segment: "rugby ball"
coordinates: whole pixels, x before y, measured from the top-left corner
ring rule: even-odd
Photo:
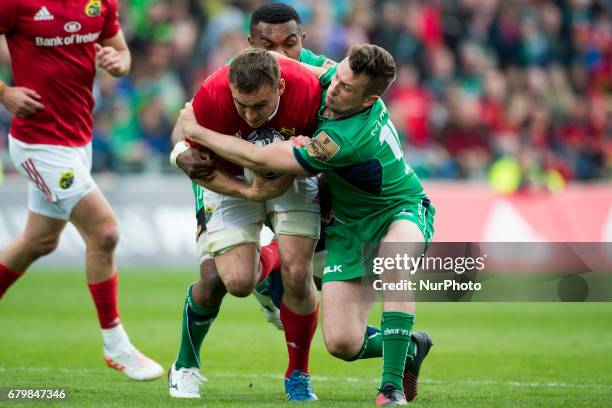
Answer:
[[[249,135],[247,136],[246,140],[252,143],[262,147],[272,143],[286,141],[283,135],[275,129],[271,128],[258,128]],[[244,174],[245,180],[249,183],[253,182],[254,170],[244,167]],[[283,174],[271,171],[260,175],[268,179],[274,179],[279,177]]]

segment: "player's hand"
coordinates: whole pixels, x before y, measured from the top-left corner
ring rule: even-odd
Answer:
[[[178,121],[182,128],[184,136],[193,141],[203,143],[197,136],[197,131],[200,126],[197,121],[195,115],[192,104],[189,101],[180,112]]]
[[[296,136],[293,136],[288,139],[291,141],[293,147],[298,148],[300,148],[307,144],[310,140],[310,138],[306,136],[300,135]]]
[[[120,53],[115,48],[108,46],[104,47],[97,43],[95,45],[96,56],[96,60],[97,66],[106,71],[111,75],[116,77],[124,75],[123,66]]]
[[[215,169],[215,161],[214,156],[210,151],[191,148],[178,155],[176,162],[179,167],[190,179],[207,179],[212,175]]]
[[[253,182],[248,192],[248,199],[255,202],[260,202],[280,196],[292,185],[295,178],[294,175],[285,174],[275,179],[267,179],[259,174],[254,172],[253,178]]]
[[[31,89],[23,87],[7,87],[0,97],[0,101],[11,114],[21,118],[25,118],[30,116],[39,111],[44,109],[44,105],[40,102],[41,96],[35,91]]]

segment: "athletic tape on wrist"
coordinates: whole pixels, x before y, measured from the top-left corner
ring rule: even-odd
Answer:
[[[170,163],[173,167],[178,169],[177,159],[179,155],[189,149],[190,147],[188,143],[184,141],[179,141],[181,142],[176,143],[170,155]]]

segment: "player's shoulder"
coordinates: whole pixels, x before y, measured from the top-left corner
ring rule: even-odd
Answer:
[[[229,84],[229,71],[231,65],[227,64],[220,67],[210,74],[204,81],[202,85],[208,87],[212,89],[220,87],[227,87]]]
[[[302,48],[300,55],[300,62],[313,66],[319,67],[328,68],[333,65],[334,65],[334,61],[330,59],[323,55],[319,55],[315,54],[310,50],[306,48]]]
[[[224,65],[216,70],[212,73],[206,77],[206,78],[202,83],[196,94],[197,95],[206,95],[208,99],[217,97],[229,92],[229,65]]]
[[[279,60],[281,75],[285,82],[285,89],[282,98],[293,106],[302,106],[305,111],[299,112],[293,112],[303,114],[306,110],[314,115],[320,104],[321,98],[321,87],[317,77],[310,70],[294,60],[284,59]]]

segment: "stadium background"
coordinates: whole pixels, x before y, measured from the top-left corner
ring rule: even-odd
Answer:
[[[351,44],[370,40],[390,50],[399,64],[398,80],[384,98],[404,139],[406,157],[422,179],[437,208],[436,239],[444,241],[612,241],[612,4],[605,0],[354,0],[289,1],[305,19],[306,47],[338,61]],[[190,98],[205,76],[246,45],[248,17],[264,1],[119,0],[122,25],[132,51],[133,67],[130,76],[117,80],[100,71],[95,86],[94,173],[119,217],[122,238],[119,247],[122,315],[136,343],[167,366],[175,356],[179,333],[179,311],[184,289],[197,273],[194,238],[193,202],[188,179],[168,166],[169,132],[183,103]],[[418,403],[427,406],[512,406],[557,405],[605,406],[612,394],[612,375],[606,362],[612,352],[612,308],[606,304],[422,304],[416,329],[429,329],[437,344],[424,369],[424,388]],[[81,271],[83,247],[74,228],[64,234],[58,252],[41,262],[0,301],[0,386],[64,386],[72,390],[75,405],[169,405],[164,381],[144,385],[128,383],[102,366],[93,310]],[[204,402],[258,404],[282,401],[280,378],[285,358],[282,337],[264,322],[252,300],[228,300],[204,347],[205,374],[212,380],[203,387]],[[317,332],[312,356],[316,392],[332,406],[370,404],[379,367],[375,361],[347,364],[329,357]],[[0,155],[4,176],[0,188],[0,247],[4,247],[22,228],[26,213],[26,186],[13,169],[7,150],[8,115],[0,106]],[[0,38],[0,80],[11,81],[6,46]],[[115,392],[116,400],[108,401],[108,390]]]

